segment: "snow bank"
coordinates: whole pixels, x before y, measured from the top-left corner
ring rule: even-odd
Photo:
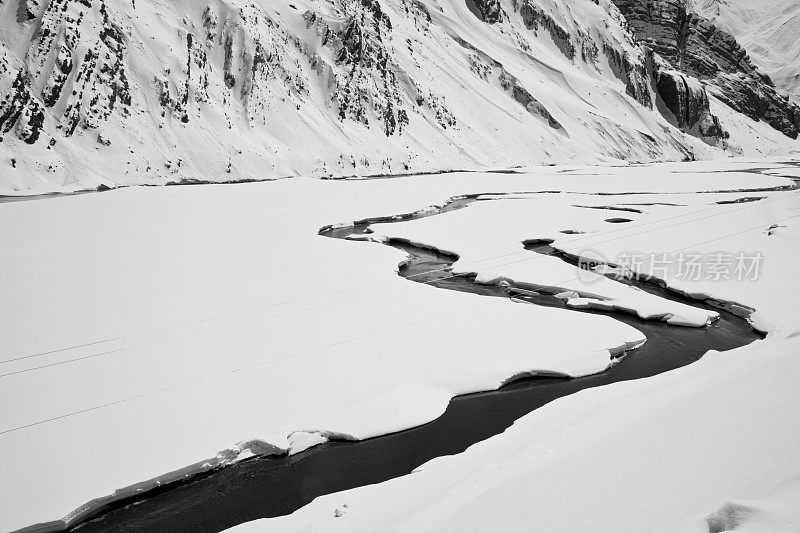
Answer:
[[[747,533],[767,532],[772,533],[787,533],[800,530],[800,489],[796,480],[789,488],[781,487],[778,494],[766,499],[758,500],[729,502],[716,511],[705,518],[707,530],[698,527],[698,531],[713,533],[732,531]]]
[[[534,372],[577,376],[604,370],[621,348],[642,342],[642,333],[608,318],[441,290],[402,279],[394,273],[404,254],[382,245],[328,239],[316,233],[327,224],[417,210],[458,195],[565,189],[573,192],[661,190],[677,193],[615,197],[613,201],[689,203],[689,191],[785,186],[790,180],[730,172],[685,174],[705,164],[628,169],[559,168],[512,175],[458,174],[369,181],[335,182],[302,179],[243,185],[135,189],[4,204],[1,210],[0,266],[5,283],[0,289],[0,321],[4,332],[0,357],[0,454],[30,459],[5,462],[0,483],[0,529],[7,530],[67,517],[112,498],[251,456],[296,451],[327,438],[363,438],[432,420],[455,394],[496,388],[513,376]],[[720,164],[720,169],[740,169],[751,163],[731,161]],[[583,193],[582,204],[594,198]],[[765,200],[748,206],[766,207]]]
[[[635,346],[644,340],[640,332],[609,319],[441,290],[403,280],[394,273],[404,254],[386,246],[328,239],[316,233],[325,224],[416,210],[458,195],[567,185],[581,190],[634,188],[632,178],[610,175],[604,179],[542,174],[498,175],[463,174],[338,183],[303,179],[257,184],[124,190],[2,205],[0,223],[11,231],[0,234],[4,284],[0,298],[14,304],[0,307],[4,334],[0,359],[0,405],[11,406],[0,413],[0,452],[7,457],[36,458],[5,464],[0,496],[6,504],[0,528],[13,529],[74,514],[102,503],[104,494],[113,498],[254,455],[296,451],[330,436],[362,438],[415,425],[437,418],[453,395],[497,388],[512,376],[533,373],[579,376],[605,369],[622,346]],[[694,187],[718,189],[734,174],[695,178]],[[764,183],[781,185],[787,180],[771,176]],[[386,408],[398,414],[387,420]]]
[[[653,264],[655,255],[665,251],[708,252],[698,231],[710,223],[715,229],[709,235],[728,231],[727,222],[735,219],[758,226],[760,219],[767,229],[769,219],[752,214],[753,210],[741,203],[717,204],[720,199],[736,198],[735,193],[717,193],[680,198],[684,206],[660,205],[676,199],[656,194],[615,197],[563,193],[559,195],[546,194],[486,195],[468,208],[418,220],[374,225],[371,240],[398,239],[457,254],[459,258],[451,270],[455,274],[477,274],[476,282],[490,284],[510,279],[519,286],[535,290],[543,288],[552,293],[569,292],[580,296],[568,299],[568,305],[578,308],[591,308],[632,312],[644,319],[664,320],[677,325],[701,327],[718,318],[717,313],[695,308],[659,297],[593,272],[581,271],[559,257],[536,254],[522,249],[524,242],[540,239],[553,242],[552,247],[575,259],[584,258],[615,264],[627,257],[634,260],[638,255],[640,264],[627,271],[647,277],[668,278],[680,265],[675,256],[663,268]],[[642,213],[631,213],[632,222],[624,224],[609,224],[605,209],[585,209],[585,203],[599,207],[611,207],[629,203],[634,200],[658,205],[642,206]],[[701,280],[681,284],[673,280],[668,284],[683,293],[702,299],[709,299],[719,294],[718,283]],[[796,192],[777,192],[766,201],[769,215],[777,209],[787,213]],[[757,251],[761,245],[734,235],[730,242],[739,246],[729,248],[731,254]]]
[[[611,257],[620,250],[662,251],[691,247],[701,252],[742,249],[763,252],[765,265],[757,279],[745,281],[680,281],[669,271],[665,282],[689,293],[736,301],[758,309],[753,322],[770,331],[767,340],[725,353],[712,352],[693,365],[646,379],[591,389],[558,400],[527,415],[502,434],[474,445],[462,454],[433,460],[410,475],[380,484],[324,496],[290,516],[244,524],[236,531],[371,530],[391,527],[398,530],[449,531],[522,530],[532,525],[544,531],[793,531],[797,529],[797,481],[800,476],[800,427],[796,422],[800,396],[796,385],[800,375],[800,316],[795,308],[800,289],[792,282],[797,259],[800,199],[796,192],[772,192],[761,202],[713,207],[714,211],[687,217],[679,229],[656,223],[646,235],[627,230],[621,239],[596,245],[597,252]],[[709,208],[719,195],[672,195],[639,198],[647,217],[634,216],[643,232],[645,222]],[[555,196],[528,202],[527,213],[545,226],[559,209],[548,208],[547,203],[568,204]],[[466,210],[441,216],[461,232],[472,216],[484,220],[481,207],[472,206]],[[506,223],[489,226],[495,236],[519,235],[521,221]],[[420,227],[434,219],[418,220]],[[581,226],[591,230],[591,219]],[[782,227],[768,230],[779,221]]]
[[[417,469],[414,474],[380,484],[324,496],[290,516],[244,524],[234,531],[360,531],[388,527],[401,531],[484,531],[488,529],[520,530],[533,524],[545,531],[722,531],[708,525],[738,526],[743,531],[791,531],[796,530],[797,492],[758,502],[727,505],[719,512],[713,512],[731,498],[760,499],[797,480],[800,431],[793,420],[800,403],[796,382],[800,369],[797,339],[760,343],[728,353],[710,353],[696,364],[651,378],[587,390],[558,400],[522,418],[502,434],[474,445],[460,455],[436,459]],[[349,507],[346,517],[336,517],[336,508]]]

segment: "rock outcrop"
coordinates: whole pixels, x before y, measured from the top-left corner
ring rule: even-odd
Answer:
[[[700,138],[709,143],[714,144],[728,137],[728,133],[724,131],[717,117],[711,114],[708,95],[704,86],[697,80],[679,72],[660,69],[656,76],[656,86],[659,100],[665,107],[664,114],[668,114],[668,119],[681,129]]]
[[[653,105],[652,85],[651,80],[653,76],[654,61],[652,52],[645,53],[644,57],[634,60],[627,52],[623,53],[607,42],[603,42],[603,52],[614,75],[625,84],[627,95],[635,99],[645,107],[652,109]]]
[[[796,119],[800,112],[800,108],[776,90],[768,76],[761,74],[751,61],[745,49],[741,47],[734,37],[692,11],[690,0],[613,0],[625,17],[637,39],[655,52],[667,63],[667,67],[704,81],[712,93],[731,107],[755,120],[762,120],[791,138],[797,138],[800,131],[800,122]]]
[[[502,20],[502,7],[499,0],[466,0],[470,9],[479,16],[481,20],[487,23],[492,24],[496,23]]]
[[[31,91],[28,79],[23,72],[19,71],[11,86],[11,89],[0,104],[0,133],[5,134],[13,131],[18,138],[28,144],[33,144],[39,139],[44,121],[44,112],[42,106],[36,99]]]
[[[696,0],[690,0],[694,10],[719,28],[734,36],[740,45],[746,49],[751,61],[762,72],[768,74],[777,87],[789,93],[796,103],[800,103],[800,22],[800,2],[794,0]]]
[[[773,127],[790,137],[796,139],[800,133],[800,106],[790,100],[789,96],[769,85],[756,81],[751,77],[740,74],[721,74],[714,79],[714,83],[709,85],[709,89],[715,96],[735,110],[755,120],[762,120],[768,123]]]
[[[498,86],[507,93],[530,114],[542,118],[552,129],[561,130],[562,126],[539,100],[534,97],[520,82],[517,78],[508,72],[502,64],[461,38],[456,38],[456,42],[472,53],[468,57],[471,72],[484,81]]]

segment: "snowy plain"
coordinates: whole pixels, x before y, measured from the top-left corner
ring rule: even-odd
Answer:
[[[713,191],[791,187],[794,168],[778,162],[727,161],[633,167],[551,167],[508,173],[461,173],[376,180],[324,181],[303,178],[254,184],[122,189],[105,193],[6,203],[0,207],[0,263],[4,281],[0,314],[3,333],[0,367],[0,454],[23,459],[7,463],[0,484],[0,529],[11,530],[46,521],[54,530],[93,505],[82,504],[115,492],[115,498],[251,455],[297,451],[330,435],[361,439],[421,424],[439,416],[453,395],[497,388],[511,375],[533,371],[579,376],[601,371],[611,364],[610,354],[644,341],[640,332],[610,318],[449,292],[406,281],[395,274],[403,253],[377,244],[326,239],[316,233],[324,225],[415,211],[459,195],[564,191],[527,200],[529,225],[521,225],[524,214],[511,210],[476,241],[489,254],[510,252],[513,239],[550,236],[567,203],[677,203],[683,206],[650,206],[621,232],[596,239],[595,246],[611,255],[615,248],[662,251],[746,230],[749,240],[717,241],[718,246],[751,245],[766,255],[764,277],[754,284],[705,284],[700,290],[756,307],[761,327],[787,336],[795,330],[791,278],[798,225],[788,219],[772,236],[763,236],[769,225],[800,214],[796,191],[768,192],[760,203],[715,205],[715,201],[757,194]],[[393,232],[419,226],[420,241],[461,249],[471,228],[496,202],[487,201],[458,212],[391,227]],[[725,374],[744,379],[754,363],[747,350],[766,350],[776,362],[770,367],[788,381],[796,367],[786,354],[797,340],[776,341],[709,359],[701,365],[725,365]],[[512,442],[523,452],[530,439],[513,437],[529,424],[527,419],[502,436],[475,447],[452,461],[473,464],[462,473],[469,476],[484,460],[470,462],[478,450],[514,461]],[[335,499],[327,497],[287,519],[268,522],[267,527],[327,524]],[[579,406],[561,410],[562,401],[545,411],[552,422],[582,415],[596,403],[566,399]],[[610,211],[572,207],[585,231],[603,225]],[[417,476],[348,494],[346,498],[373,498],[421,478]],[[598,393],[612,403],[630,387],[656,396],[661,388],[636,384]],[[452,242],[440,241],[435,225],[462,216]],[[421,488],[435,491],[450,463],[444,459]],[[715,387],[715,375],[691,368],[681,372]],[[409,342],[422,339],[439,357],[408,348]],[[372,502],[362,526],[389,509]],[[712,208],[719,217],[702,219],[691,212]],[[774,176],[744,172],[752,167],[769,167]],[[787,429],[764,421],[764,431]],[[524,269],[517,274],[536,277],[540,271]],[[780,406],[795,409],[793,394]],[[592,192],[631,194],[595,197]],[[734,356],[748,361],[727,367]],[[653,411],[636,402],[649,419]],[[523,251],[532,263],[541,256]]]
[[[800,399],[796,384],[800,373],[800,314],[795,307],[799,289],[792,281],[800,248],[800,198],[796,191],[766,193],[680,194],[680,184],[669,194],[592,197],[581,204],[638,207],[645,213],[622,213],[634,220],[621,232],[594,240],[590,246],[603,257],[614,258],[622,251],[660,252],[687,249],[704,253],[750,251],[763,253],[763,268],[757,280],[679,280],[674,269],[664,277],[671,286],[692,294],[702,294],[754,307],[753,324],[768,333],[767,339],[727,353],[711,352],[697,363],[659,376],[588,390],[558,400],[527,415],[502,434],[474,445],[462,454],[433,460],[406,477],[319,498],[290,516],[253,522],[234,528],[238,532],[318,530],[475,531],[495,530],[592,531],[797,531],[800,526],[800,455],[800,427],[797,423]],[[380,227],[382,234],[413,239],[460,253],[464,270],[490,269],[494,275],[534,281],[549,273],[537,262],[495,266],[469,261],[493,242],[495,254],[511,249],[510,242],[520,238],[554,238],[556,248],[571,249],[570,239],[588,235],[558,235],[564,220],[574,221],[583,230],[597,232],[611,211],[571,207],[577,200],[571,195],[514,195],[518,200],[490,200],[447,215]],[[637,177],[636,189],[648,189],[635,168],[611,170],[619,176]],[[716,204],[754,195],[763,199],[751,202]],[[480,238],[463,238],[478,226],[484,228]],[[594,171],[580,170],[570,176],[599,176]],[[794,176],[793,169],[766,172]],[[587,220],[575,215],[576,209],[585,209]],[[530,213],[547,212],[548,216],[532,218]]]

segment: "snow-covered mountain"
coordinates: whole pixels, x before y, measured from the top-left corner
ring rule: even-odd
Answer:
[[[735,36],[737,40],[747,51],[754,64],[771,77],[777,86],[789,92],[800,103],[800,3],[795,0],[693,0],[695,11],[712,22],[725,31]]]
[[[756,120],[762,120],[791,137],[796,138],[800,127],[800,107],[789,101],[788,96],[776,88],[770,77],[760,72],[743,47],[737,41],[734,36],[720,28],[694,10],[693,0],[614,0],[631,25],[636,37],[659,54],[668,64],[684,73],[705,80],[713,94],[736,111]]]
[[[775,154],[798,148],[799,109],[763,79],[730,36],[717,40],[699,64],[685,63],[683,52],[669,53],[670,31],[685,35],[686,0],[647,0],[634,9],[624,0],[191,0],[0,0],[0,193],[17,194],[126,185],[265,179],[296,175],[335,176],[388,174],[570,162],[682,160],[731,154]],[[664,21],[677,17],[668,29],[651,23],[655,12]]]

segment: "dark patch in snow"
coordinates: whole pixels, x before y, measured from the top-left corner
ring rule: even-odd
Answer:
[[[644,212],[639,209],[627,207],[609,206],[597,206],[577,205],[573,205],[573,207],[578,208],[591,209],[608,210],[615,211],[630,212],[640,214]],[[625,205],[631,205],[630,203]]]
[[[762,196],[760,197],[744,197],[731,200],[722,200],[715,203],[722,205],[745,203],[757,202],[766,198],[767,197]]]

